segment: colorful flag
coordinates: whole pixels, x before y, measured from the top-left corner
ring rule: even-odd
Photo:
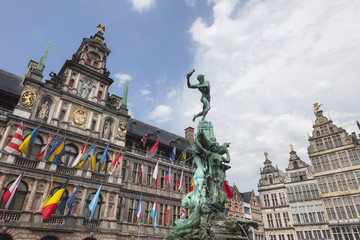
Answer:
[[[85,152],[86,147],[88,140],[89,139],[87,139],[83,146],[81,150],[78,154],[71,166],[71,168],[76,167],[80,162]]]
[[[140,221],[141,217],[141,208],[142,194],[141,194],[138,205],[136,213],[138,220],[139,223],[141,220]]]
[[[157,198],[155,198],[155,201],[150,215],[153,220],[153,228],[156,228],[156,221],[157,205]]]
[[[54,138],[58,133],[60,131],[57,131],[49,140],[47,144],[43,147],[39,153],[35,158],[35,159],[39,159],[39,158],[43,157],[44,154],[46,150],[47,149]]]
[[[159,147],[160,139],[151,147],[151,149],[147,152],[146,157],[147,157],[151,158],[156,155],[158,148]]]
[[[28,152],[28,148],[29,146],[33,146],[35,142],[36,137],[39,129],[41,125],[41,123],[37,128],[32,131],[25,139],[19,147],[18,149],[24,154],[27,156],[29,155]]]
[[[147,139],[148,135],[150,130],[147,131],[147,132],[141,140],[143,147],[144,149]]]
[[[68,179],[59,190],[54,193],[44,206],[42,211],[42,215],[44,220],[50,218],[62,196],[64,192],[68,182]]]
[[[94,144],[92,144],[88,151],[85,153],[81,159],[81,160],[77,165],[76,167],[79,169],[81,169],[82,166],[87,159],[87,158],[91,152],[93,148],[95,148]]]
[[[4,193],[3,198],[6,203],[5,208],[4,206],[3,216],[10,205],[13,198],[17,191],[18,187],[20,183],[24,172],[23,171],[20,175],[14,182],[6,192]]]
[[[100,160],[101,168],[101,170],[104,170],[105,166],[105,162],[107,162],[105,160],[106,158],[109,145],[110,144],[108,144],[104,152],[103,153],[103,154]]]
[[[56,135],[55,138],[54,143],[53,143],[51,148],[50,149],[50,150],[47,155],[45,159],[51,161],[52,161],[51,153],[53,152],[59,140],[58,139],[58,135]]]
[[[140,167],[139,174],[139,183],[142,184],[143,178],[143,171],[144,167],[144,163],[143,161]]]
[[[62,161],[62,157],[65,153],[65,136],[60,140],[58,141],[55,147],[51,153],[49,154],[51,155],[49,161],[53,162],[54,163],[59,163],[57,164],[63,163]]]
[[[158,161],[154,169],[153,173],[153,177],[155,180],[155,186],[157,189],[158,181]]]
[[[91,159],[92,169],[93,172],[96,172],[96,157],[95,146],[93,143],[93,148],[92,148],[93,150]]]
[[[178,181],[177,182],[178,186],[178,190],[182,189],[181,188],[182,181],[183,175],[183,169],[180,177]]]
[[[13,137],[6,147],[4,149],[6,152],[17,155],[21,154],[21,152],[19,149],[19,148],[23,141],[23,135],[22,137],[23,128],[22,123],[21,121]]]
[[[186,208],[182,207],[180,218],[181,219],[185,219],[185,215],[186,217],[185,213],[185,209]]]
[[[190,187],[189,192],[192,192],[194,188],[194,180],[196,177],[196,173],[195,171],[193,178],[192,177],[192,182]]]
[[[51,189],[52,191],[53,181],[53,175],[51,175],[51,181],[50,188],[48,192],[47,196],[43,204],[42,203],[42,207],[44,207],[49,199],[50,199],[51,196],[50,195]]]
[[[175,160],[176,151],[176,147],[175,145],[170,155],[170,160],[173,161]]]
[[[73,207],[73,203],[74,203],[76,199],[76,195],[79,189],[80,183],[71,195],[66,202],[67,205],[69,210],[68,211],[68,212],[65,218],[65,222],[69,217]]]
[[[101,186],[100,184],[100,186],[90,203],[89,205],[89,209],[91,213],[90,215],[89,222],[90,222],[92,218],[96,208],[98,201],[101,189],[102,184]]]
[[[180,164],[181,165],[185,163],[186,162],[187,154],[187,149],[185,149],[182,153],[181,155]]]
[[[167,175],[165,179],[165,183],[167,184],[168,188],[169,192],[170,190],[170,184],[171,178],[170,180],[171,174],[171,167],[169,167],[169,170]]]
[[[233,196],[232,192],[231,192],[230,188],[227,183],[225,179],[223,185],[223,190],[224,190],[228,198],[231,199]]]
[[[170,213],[170,209],[171,199],[168,205],[166,215],[165,220],[164,224],[165,222],[165,225],[167,225],[169,218]]]
[[[117,156],[115,160],[113,161],[112,166],[113,167],[111,171],[110,170],[110,175],[112,175],[116,168],[118,164],[121,153],[121,149]]]

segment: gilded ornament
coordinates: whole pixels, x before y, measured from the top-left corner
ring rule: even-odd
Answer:
[[[123,121],[120,121],[118,127],[118,132],[117,137],[122,138],[120,139],[124,139],[127,132],[127,122]]]
[[[82,105],[81,107],[74,107],[74,109],[72,115],[72,120],[71,122],[75,124],[77,126],[81,126],[85,124],[86,122],[87,117],[88,113],[87,110],[84,109]]]
[[[314,108],[314,114],[316,115],[318,113],[320,106],[324,105],[322,104],[318,104],[317,102],[313,104]]]
[[[36,94],[35,90],[27,88],[26,90],[25,88],[20,97],[20,101],[19,101],[22,106],[30,108],[34,103],[36,99]]]

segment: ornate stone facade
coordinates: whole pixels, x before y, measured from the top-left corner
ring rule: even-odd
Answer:
[[[125,105],[120,105],[121,97],[108,94],[109,87],[113,82],[106,67],[106,58],[111,53],[104,42],[103,32],[99,31],[89,38],[84,38],[80,46],[71,59],[66,61],[58,74],[51,73],[51,79],[43,82],[42,72],[33,68],[25,75],[23,93],[13,112],[0,119],[0,192],[1,196],[22,171],[25,172],[14,202],[6,213],[0,216],[1,239],[35,239],[39,240],[66,239],[90,240],[119,239],[162,239],[173,231],[173,223],[181,214],[181,200],[189,190],[194,171],[191,159],[180,167],[177,161],[171,162],[169,157],[174,145],[177,144],[177,158],[190,143],[184,138],[131,118]],[[51,175],[54,179],[53,189],[59,187],[69,178],[69,182],[60,204],[65,204],[66,200],[80,183],[80,187],[70,218],[65,222],[64,215],[67,211],[67,206],[63,212],[57,211],[47,220],[42,219],[42,205],[49,191]],[[21,120],[24,126],[23,135],[25,137],[42,122],[34,147],[29,148],[29,157],[23,157],[10,154],[3,150],[12,137]],[[34,158],[57,130],[60,136],[66,135],[65,155],[63,159],[64,164],[51,163],[42,158],[38,160]],[[87,160],[80,169],[70,167],[86,140],[90,144],[95,143],[97,163],[108,144],[108,149],[104,170],[91,171],[91,160]],[[98,205],[93,218],[90,223],[88,205],[101,183],[102,187]],[[150,213],[156,195],[158,199],[157,228],[153,228]],[[150,159],[145,156],[146,150],[160,138],[161,140],[157,155]],[[121,150],[122,156],[116,170],[112,175],[107,174],[112,162]],[[152,175],[156,162],[159,162],[159,172],[158,189],[154,187]],[[142,220],[139,224],[136,217],[137,204],[142,193]],[[171,188],[168,192],[165,180],[170,165],[172,170]],[[171,199],[170,219],[168,225],[164,223],[167,206]],[[148,130],[149,134],[146,149],[142,149],[141,139]],[[176,182],[184,170],[183,186],[178,192]],[[144,166],[143,180],[140,184],[139,169],[142,162]],[[5,207],[2,200],[0,208]],[[46,103],[46,109],[42,108]]]

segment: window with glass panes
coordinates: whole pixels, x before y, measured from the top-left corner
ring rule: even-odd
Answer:
[[[349,172],[345,174],[346,178],[347,181],[350,189],[358,189],[358,184],[356,180],[354,172]]]
[[[278,203],[276,193],[272,194],[271,193],[272,206],[278,206]]]
[[[336,215],[335,210],[333,203],[331,199],[325,199],[324,201],[325,209],[327,213],[328,219],[331,220],[336,219]]]
[[[177,182],[180,178],[181,172],[174,172],[172,182],[173,180],[172,187],[173,191],[177,191],[178,187]]]
[[[317,149],[317,150],[321,151],[319,150],[324,150],[324,147],[322,139],[319,139],[315,140],[315,141]]]
[[[117,211],[116,209],[117,213],[116,211],[116,219],[121,220],[120,218],[121,216],[121,210],[123,209],[123,205],[122,200],[124,198],[120,197],[118,199]]]
[[[128,180],[127,171],[128,167],[127,166],[127,160],[123,160],[122,163],[121,177],[123,181],[127,181]]]
[[[158,203],[157,210],[158,221],[158,225],[162,226],[165,225],[165,220],[167,208],[167,205],[166,204]]]
[[[317,172],[321,172],[322,170],[321,164],[319,158],[317,157],[315,157],[311,159],[313,167],[314,167],[314,170],[317,174]]]
[[[34,145],[29,147],[29,149],[28,153],[30,157],[31,158],[35,158],[40,152],[43,144],[42,140],[38,137],[36,137],[35,140]],[[24,138],[23,138],[24,140],[27,136]]]
[[[28,189],[27,185],[23,182],[21,181],[16,192],[16,194],[11,202],[9,208],[8,206],[8,211],[12,210],[17,211],[21,211],[27,194],[28,193]],[[1,198],[0,207],[0,209],[4,209],[6,204],[4,198]],[[3,191],[5,193],[11,186],[15,181],[13,181],[9,183]]]
[[[175,226],[175,221],[178,219],[180,219],[181,211],[182,207],[181,209],[181,206],[173,206],[173,226]]]
[[[321,126],[320,129],[322,135],[325,135],[329,133],[327,126]]]
[[[185,193],[188,193],[190,189],[191,183],[191,177],[187,176],[186,175],[184,180],[186,181],[184,182],[185,188]]]
[[[334,176],[329,176],[325,179],[327,179],[327,181],[329,188],[330,192],[334,192],[339,190],[338,189],[335,178]]]
[[[273,228],[274,226],[272,214],[267,214],[267,219],[269,228]]]
[[[293,234],[287,234],[287,239],[290,240],[294,240]]]
[[[132,170],[131,181],[135,183],[139,183],[139,178],[140,180],[139,173],[141,165],[141,163],[137,163],[135,161],[132,165]]]
[[[350,156],[350,160],[352,165],[355,166],[360,164],[360,161],[357,153],[355,149],[351,150],[349,150],[347,151],[349,156]]]
[[[159,180],[158,186],[163,189],[167,189],[167,187],[165,183],[165,180],[167,172],[165,170],[161,170],[159,171],[158,182]]]
[[[285,205],[286,204],[285,199],[285,193],[283,192],[281,192],[279,193],[280,205]]]
[[[320,177],[322,178],[318,178],[318,182],[320,189],[321,193],[325,193],[329,192],[327,184],[326,179],[325,177]]]
[[[136,212],[139,200],[137,199],[129,199],[129,203],[128,216],[128,222],[137,223],[137,219]]]
[[[346,151],[341,151],[343,152],[338,152],[338,155],[341,163],[341,167],[346,167],[350,166],[350,162],[347,155]]]
[[[144,208],[142,220],[144,223],[145,224],[152,224],[151,212],[154,203],[150,201],[144,201]]]
[[[330,137],[325,137],[324,140],[325,145],[326,149],[330,149],[334,147],[332,140],[332,138]]]
[[[90,214],[89,206],[92,200],[96,193],[95,192],[90,194],[89,195],[86,201],[86,205],[84,209],[84,216],[85,218],[89,218],[91,213]],[[103,204],[102,199],[102,197],[100,193],[99,197],[92,219],[96,219],[100,218],[101,206]]]
[[[269,207],[270,205],[269,197],[266,193],[264,196],[264,201],[265,207]]]
[[[360,215],[360,195],[355,195],[357,196],[353,196],[354,203],[358,212],[358,215]]]
[[[275,218],[276,226],[277,228],[281,228],[282,226],[281,216],[280,213],[276,213],[274,214]]]
[[[340,168],[340,163],[338,157],[339,156],[335,153],[331,153],[328,155],[331,165],[332,169],[336,169]]]
[[[336,198],[334,199],[333,200],[334,204],[338,219],[347,219],[346,212],[345,214],[345,209],[341,198]]]
[[[331,166],[328,158],[327,155],[322,155],[318,158],[320,158],[320,163],[321,161],[323,171],[326,171],[331,170]]]
[[[283,215],[284,223],[285,227],[289,227],[290,225],[290,220],[288,212],[284,212]]]
[[[154,169],[154,167],[152,167],[148,166],[147,169],[147,184],[152,187],[155,187],[155,178],[154,180],[152,176]]]

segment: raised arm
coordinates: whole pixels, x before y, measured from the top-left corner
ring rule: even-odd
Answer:
[[[186,76],[187,80],[187,84],[188,88],[196,88],[196,86],[195,85],[191,85],[190,82],[190,78],[195,71],[195,69],[193,69],[193,70],[189,72]]]

